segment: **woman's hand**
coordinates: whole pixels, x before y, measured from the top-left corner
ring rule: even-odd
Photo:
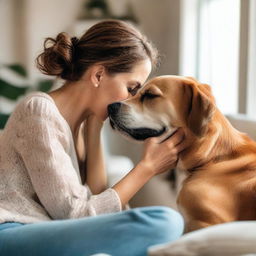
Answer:
[[[149,171],[152,171],[154,175],[160,174],[173,168],[177,165],[178,157],[179,152],[185,148],[185,144],[183,140],[184,138],[184,131],[180,128],[169,138],[162,143],[158,143],[158,138],[156,137],[150,138],[145,141],[144,151],[141,163],[149,169]]]
[[[145,141],[145,146],[143,156],[141,161],[122,179],[116,184],[113,187],[119,196],[123,206],[128,203],[131,198],[154,176],[161,173],[171,169],[176,166],[178,158],[178,153],[185,148],[185,143],[181,141],[183,140],[184,134],[182,130],[179,130],[169,138],[162,143],[158,143],[159,138],[150,138]]]

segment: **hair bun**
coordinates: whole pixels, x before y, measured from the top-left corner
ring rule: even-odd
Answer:
[[[71,40],[74,48],[77,44],[78,44],[79,40],[77,37],[72,37]]]
[[[46,38],[44,42],[44,51],[36,58],[37,66],[41,72],[47,75],[52,75],[59,76],[63,79],[72,80],[73,61],[73,57],[74,47],[79,40],[75,37],[71,38],[67,33],[62,32],[57,35],[56,39],[50,38]]]

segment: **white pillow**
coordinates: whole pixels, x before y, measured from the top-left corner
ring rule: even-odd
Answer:
[[[222,224],[216,225],[185,234],[179,239],[173,242],[168,243],[154,246],[150,247],[148,251],[148,256],[201,256],[231,256],[252,255],[256,255],[256,221],[238,221]]]
[[[89,255],[92,256],[111,256],[111,255],[103,253],[96,253],[98,254]]]

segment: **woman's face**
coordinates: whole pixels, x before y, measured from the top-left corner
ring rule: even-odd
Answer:
[[[105,121],[108,116],[107,109],[108,105],[114,102],[125,100],[130,97],[135,95],[138,89],[141,88],[147,79],[151,71],[152,67],[150,59],[146,59],[136,64],[133,68],[131,72],[127,73],[119,73],[112,75],[108,75],[105,71],[103,74],[100,81],[99,86],[95,91],[95,103],[93,107],[93,112],[100,118]]]

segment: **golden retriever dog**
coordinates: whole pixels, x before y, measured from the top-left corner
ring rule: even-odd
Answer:
[[[168,137],[180,127],[185,131],[186,149],[179,154],[178,169],[186,171],[188,175],[183,184],[178,196],[177,203],[180,210],[184,217],[186,225],[186,232],[221,223],[239,220],[256,220],[256,143],[245,134],[235,129],[218,109],[209,86],[189,77],[173,76],[160,76],[149,81],[132,97],[125,101],[114,103],[108,106],[109,116],[111,126],[123,134],[138,141],[142,141],[148,137],[157,136],[162,139]]]

